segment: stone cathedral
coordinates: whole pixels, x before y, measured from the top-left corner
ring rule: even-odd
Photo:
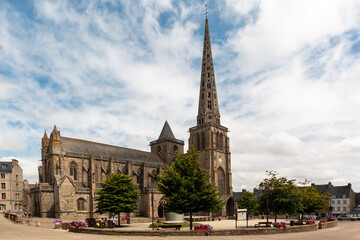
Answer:
[[[40,217],[82,218],[95,216],[96,204],[94,200],[94,192],[100,188],[100,183],[106,178],[109,173],[120,173],[130,175],[137,186],[140,193],[137,211],[131,214],[134,216],[151,217],[153,207],[155,211],[155,216],[164,217],[162,195],[156,188],[155,182],[158,174],[174,160],[176,153],[184,153],[184,144],[182,140],[176,139],[167,121],[166,121],[157,140],[150,142],[151,151],[147,152],[62,136],[55,125],[49,137],[45,131],[42,141],[41,164],[38,169],[39,181],[29,192],[29,211]],[[196,126],[190,128],[189,147],[193,147],[201,152],[199,158],[201,166],[209,171],[210,181],[219,187],[219,192],[224,202],[223,211],[212,215],[225,215],[232,217],[235,213],[235,204],[232,191],[231,156],[229,146],[228,129],[221,125],[215,78],[208,22],[206,18],[205,28],[198,111]],[[151,194],[154,194],[154,202],[151,201]]]

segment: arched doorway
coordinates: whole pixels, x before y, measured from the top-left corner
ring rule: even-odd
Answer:
[[[160,198],[162,199],[159,201],[158,209],[157,207],[158,211],[158,217],[161,218],[165,218],[166,213],[164,207],[165,202],[164,198]]]
[[[158,207],[158,217],[160,218],[164,218],[165,214],[164,213],[164,208],[162,203],[160,203]]]
[[[229,218],[233,218],[235,214],[235,203],[233,199],[233,197],[229,197],[226,204],[226,214]]]
[[[35,212],[32,214],[35,216],[40,217],[40,204],[38,199],[36,197],[35,199],[35,205],[34,203],[35,210],[34,208]]]

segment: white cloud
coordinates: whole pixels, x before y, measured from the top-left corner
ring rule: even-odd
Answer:
[[[145,150],[149,150],[148,141],[157,139],[165,119],[169,121],[175,136],[187,142],[188,128],[194,126],[196,120],[202,44],[203,4],[196,2],[176,2],[170,1],[143,1],[138,3],[109,1],[113,9],[105,8],[101,1],[91,1],[86,5],[78,5],[70,1],[36,1],[34,8],[34,16],[30,17],[7,5],[0,5],[0,138],[1,159],[14,155],[22,162],[25,178],[36,179],[38,161],[40,157],[40,141],[44,129],[50,130],[55,123],[62,135]],[[351,181],[355,189],[359,190],[360,178],[358,172],[359,146],[360,68],[359,53],[352,52],[353,45],[359,41],[360,8],[358,1],[239,1],[227,0],[210,7],[209,18],[213,49],[222,124],[229,128],[234,190],[251,189],[265,177],[265,170],[277,170],[283,175],[300,180],[307,178],[319,183],[345,184]],[[167,21],[160,20],[166,14]]]
[[[17,151],[25,150],[27,146],[27,144],[21,131],[12,130],[8,130],[3,132],[0,131],[0,150]]]
[[[260,69],[258,68],[265,68],[269,65],[283,64],[283,61],[289,61],[288,57],[309,45],[320,44],[329,38],[345,32],[353,28],[359,22],[358,15],[359,11],[356,1],[288,1],[280,0],[278,1],[262,1],[259,7],[259,17],[253,24],[249,24],[244,28],[239,29],[233,37],[229,39],[230,48],[239,54],[238,62],[243,68],[236,68],[243,73],[251,73]],[[238,8],[232,5],[228,7],[235,10]]]

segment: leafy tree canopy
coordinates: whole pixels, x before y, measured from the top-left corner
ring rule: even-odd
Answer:
[[[258,199],[255,198],[253,194],[253,193],[246,191],[245,190],[239,198],[239,202],[238,204],[239,208],[246,209],[247,209],[248,212],[254,212],[257,210],[258,206]]]
[[[157,184],[160,191],[165,194],[164,198],[166,202],[164,206],[167,211],[175,212],[180,214],[185,213],[190,213],[190,229],[192,229],[192,213],[200,211],[210,211],[215,212],[221,210],[223,204],[220,198],[217,187],[213,184],[208,182],[209,176],[205,169],[201,168],[198,158],[198,154],[193,148],[185,154],[179,155],[177,154],[173,163],[164,171],[159,176]]]
[[[122,211],[127,213],[131,212],[137,208],[137,201],[139,194],[136,190],[131,177],[127,175],[123,175],[119,173],[120,174],[111,174],[105,181],[100,184],[102,189],[95,192],[96,196],[95,200],[97,201],[97,208],[96,212],[101,213],[107,213],[120,214]]]
[[[316,189],[312,186],[302,189],[302,194],[303,212],[306,213],[316,213],[325,211],[327,204],[327,200],[329,196],[326,192],[322,194]]]
[[[293,214],[297,212],[302,212],[303,208],[302,201],[302,194],[301,190],[295,183],[296,179],[288,179],[285,177],[277,177],[278,173],[275,171],[267,171],[268,177],[263,180],[264,184],[267,185],[272,184],[275,188],[268,194],[269,200],[269,211],[278,214],[283,214],[287,213],[289,214]],[[265,190],[261,195],[259,200],[260,204],[260,211],[266,212],[266,195]]]

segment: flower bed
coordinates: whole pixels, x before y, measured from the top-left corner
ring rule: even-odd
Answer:
[[[52,221],[53,224],[62,223],[63,220],[61,218],[57,218]]]
[[[306,225],[315,225],[315,220],[313,219],[307,219],[306,221]]]
[[[208,224],[204,225],[200,224],[198,225],[194,225],[195,232],[196,231],[205,231],[205,233],[208,234],[206,235],[211,234],[209,233],[213,231],[213,227]]]
[[[273,226],[278,228],[285,229],[287,228],[287,223],[285,222],[277,222],[273,223]]]
[[[70,224],[69,225],[72,227],[79,229],[86,227],[88,227],[87,223],[83,221],[72,221],[68,223]]]

